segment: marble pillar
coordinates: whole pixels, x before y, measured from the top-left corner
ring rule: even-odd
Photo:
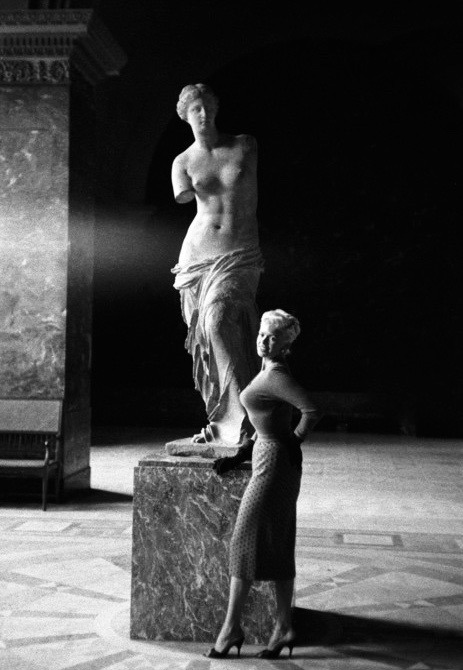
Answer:
[[[93,258],[93,194],[95,174],[92,156],[96,147],[92,131],[94,123],[93,93],[97,83],[109,74],[116,74],[123,63],[123,55],[90,10],[32,10],[28,11],[0,11],[0,271],[2,278],[0,293],[0,397],[11,404],[13,415],[16,401],[31,400],[42,401],[63,400],[63,467],[65,488],[89,486],[91,318]]]
[[[221,478],[212,470],[212,459],[196,457],[154,457],[146,456],[135,470],[134,499],[131,610],[131,637],[136,639],[214,642],[225,615],[229,589],[228,558],[229,544],[241,498],[251,475],[251,463],[246,463]],[[253,586],[244,612],[243,625],[248,643],[266,643],[273,626],[274,602],[273,591],[269,583],[261,582]]]

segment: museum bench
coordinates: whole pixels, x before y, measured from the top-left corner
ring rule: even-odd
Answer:
[[[44,512],[47,508],[48,488],[50,474],[54,474],[54,491],[56,503],[60,501],[61,495],[62,467],[61,432],[62,404],[60,400],[0,400],[0,477],[23,479],[38,477],[42,479],[42,508]]]

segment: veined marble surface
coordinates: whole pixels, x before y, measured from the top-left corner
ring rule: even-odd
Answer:
[[[212,469],[212,459],[159,456],[146,456],[135,470],[133,525],[131,624],[131,637],[137,639],[159,640],[214,641],[225,615],[229,588],[228,557],[229,544],[241,498],[250,477],[250,463],[220,478]],[[273,592],[268,583],[261,583],[253,587],[242,621],[250,642],[259,643],[267,640],[273,626],[274,603]]]
[[[25,87],[0,87],[0,274],[3,280],[0,295],[0,393],[1,397],[38,398],[61,397],[64,393],[64,381],[68,221],[68,127],[69,109],[68,90],[61,88],[44,86],[33,89]]]

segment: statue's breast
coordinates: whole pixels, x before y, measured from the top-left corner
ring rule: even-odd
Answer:
[[[223,185],[221,181],[220,176],[213,172],[209,171],[210,172],[201,172],[198,174],[194,175],[193,180],[192,178],[193,188],[199,193],[203,193],[216,194],[220,193],[223,189]]]
[[[193,188],[199,193],[218,194],[230,191],[239,186],[240,181],[242,180],[245,173],[244,165],[237,161],[215,161],[209,165],[196,165],[192,177]]]

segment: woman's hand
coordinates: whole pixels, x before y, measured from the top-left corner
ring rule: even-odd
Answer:
[[[222,475],[231,470],[235,468],[238,464],[236,461],[236,457],[223,457],[215,460],[212,467],[215,472],[219,475]]]
[[[224,457],[216,459],[213,464],[213,469],[218,475],[222,475],[238,466],[240,464],[251,459],[254,441],[249,438],[246,438],[236,455],[231,457]]]
[[[290,437],[288,441],[288,450],[290,463],[295,467],[301,468],[302,464],[302,453],[301,446],[303,439],[299,437],[294,433],[291,433]]]

